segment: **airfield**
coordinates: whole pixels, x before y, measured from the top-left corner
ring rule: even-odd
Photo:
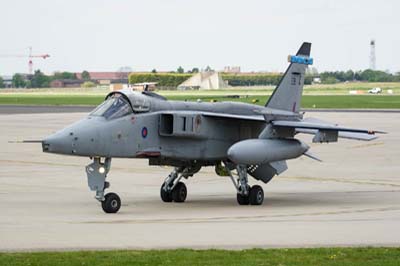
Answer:
[[[111,249],[227,248],[234,249],[260,247],[374,246],[400,246],[400,162],[400,112],[311,112],[306,115],[354,127],[377,129],[390,132],[371,142],[341,140],[334,144],[311,144],[311,152],[322,159],[323,164],[305,157],[288,162],[289,170],[263,187],[266,197],[263,206],[239,206],[236,202],[236,194],[230,179],[216,176],[213,168],[205,168],[193,178],[187,180],[188,196],[186,203],[164,203],[160,201],[159,191],[161,184],[171,169],[166,167],[149,167],[146,160],[113,159],[108,179],[111,183],[110,191],[117,192],[122,198],[122,210],[116,215],[104,214],[88,187],[84,167],[90,162],[89,158],[79,158],[41,153],[41,145],[8,143],[9,140],[40,139],[85,116],[85,112],[65,112],[49,113],[53,108],[43,108],[39,113],[28,110],[23,112],[11,111],[0,113],[1,132],[0,137],[0,251],[41,250]],[[307,143],[311,143],[311,136],[301,136]]]

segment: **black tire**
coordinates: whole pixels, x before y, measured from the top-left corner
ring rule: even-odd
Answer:
[[[102,201],[102,208],[105,213],[117,213],[119,210],[121,206],[121,201],[119,196],[115,193],[109,193],[105,195],[105,199],[106,200]]]
[[[173,198],[172,200],[172,193],[170,192],[165,191],[163,188],[165,184],[166,183],[163,183],[160,190],[160,196],[163,202],[172,202]]]
[[[247,195],[243,195],[238,193],[237,196],[237,201],[239,205],[248,205],[249,203],[249,196]]]
[[[181,182],[179,182],[174,188],[172,191],[172,198],[174,202],[183,202],[186,200],[187,194],[187,189],[185,184]]]
[[[263,203],[264,197],[264,193],[262,187],[258,185],[254,185],[250,190],[249,195],[249,201],[251,205],[260,205]]]

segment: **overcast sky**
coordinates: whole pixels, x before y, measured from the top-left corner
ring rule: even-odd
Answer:
[[[208,65],[216,69],[221,69],[226,65],[238,65],[245,71],[284,71],[287,64],[287,55],[295,52],[303,41],[313,42],[312,55],[318,71],[329,70],[366,69],[369,65],[369,43],[372,38],[376,39],[377,68],[394,72],[400,71],[400,0],[281,0],[277,1],[257,0],[141,0],[64,0],[0,0],[0,27],[1,31],[0,54],[27,54],[29,45],[33,47],[34,54],[47,53],[52,56],[46,60],[38,59],[34,60],[34,68],[49,73],[56,71],[114,71],[123,66],[129,66],[135,71],[150,70],[154,68],[158,70],[174,70],[180,65],[186,69],[194,67],[204,68]],[[15,72],[28,72],[27,58],[8,58],[0,57],[0,74],[11,74]]]

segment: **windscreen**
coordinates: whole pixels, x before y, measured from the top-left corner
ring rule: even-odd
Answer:
[[[94,110],[91,114],[91,115],[96,116],[102,116],[106,118],[107,119],[113,119],[117,118],[133,113],[132,109],[130,105],[126,99],[119,94],[114,94],[105,101]]]

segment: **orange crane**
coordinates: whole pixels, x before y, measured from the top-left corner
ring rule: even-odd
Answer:
[[[16,57],[23,58],[27,58],[29,59],[28,64],[28,72],[29,74],[33,74],[33,58],[40,58],[45,59],[51,56],[48,54],[32,54],[32,47],[29,47],[29,53],[28,55],[18,54],[0,54],[0,57],[5,57],[9,58]]]

